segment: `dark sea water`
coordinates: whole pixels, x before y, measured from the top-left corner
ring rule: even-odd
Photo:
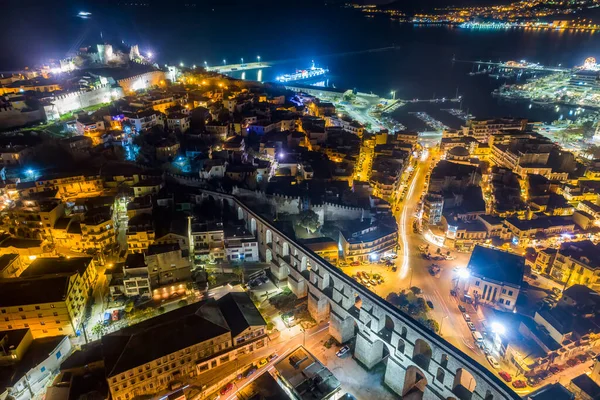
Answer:
[[[308,67],[313,59],[319,66],[330,68],[327,85],[388,96],[395,89],[397,97],[405,99],[441,97],[454,97],[457,90],[463,97],[462,107],[478,117],[497,116],[525,116],[534,120],[549,121],[569,114],[566,107],[558,112],[519,104],[500,102],[489,94],[505,80],[468,75],[474,66],[467,63],[453,63],[452,58],[463,60],[527,60],[549,65],[573,66],[582,63],[587,56],[600,57],[600,33],[578,32],[507,30],[468,30],[450,27],[427,27],[402,24],[384,17],[366,18],[359,12],[339,7],[293,2],[277,2],[268,7],[254,5],[253,0],[234,5],[214,1],[210,4],[185,0],[161,1],[137,0],[138,5],[149,2],[148,6],[129,6],[121,3],[136,3],[136,0],[79,2],[74,1],[42,2],[11,2],[4,5],[4,35],[0,36],[0,71],[38,63],[49,57],[62,57],[84,45],[99,43],[103,40],[113,42],[138,43],[143,52],[152,51],[159,62],[215,65],[223,62],[255,61],[259,54],[263,61],[278,60],[273,67],[262,69],[260,79],[264,81],[273,80],[275,76]],[[426,111],[455,127],[461,121],[438,109],[456,107],[452,105],[435,106],[414,104],[408,108],[412,111]],[[400,109],[395,117],[416,130],[420,123],[405,114],[407,109]],[[74,16],[81,10],[92,12],[92,18],[85,21]],[[245,79],[257,80],[259,71],[246,71]],[[396,46],[394,50],[371,52],[365,50]]]

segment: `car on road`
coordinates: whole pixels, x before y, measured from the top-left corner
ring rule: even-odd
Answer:
[[[268,360],[265,358],[264,358],[260,360],[258,364],[258,368],[260,368],[264,366],[268,363]]]
[[[466,308],[462,305],[461,306],[459,303],[458,308],[461,313],[466,313]]]
[[[272,353],[270,356],[269,354],[268,361],[272,361],[274,359],[278,357],[277,353]]]
[[[451,261],[455,259],[456,258],[450,255],[446,255],[445,258],[446,260]]]
[[[358,261],[354,261],[349,265],[354,266],[359,266],[362,264]]]
[[[476,329],[473,323],[471,322],[467,322],[467,325],[471,331],[476,331]]]
[[[374,286],[375,286],[379,283],[374,279],[373,278],[369,280],[369,283]]]
[[[342,347],[336,352],[336,356],[341,358],[342,357],[347,353],[348,353],[350,349],[348,345],[346,345]]]
[[[469,314],[465,313],[463,313],[463,317],[466,322],[471,322],[471,318],[470,318]]]
[[[433,301],[427,300],[426,303],[427,304],[429,308],[434,309],[434,306],[432,302]]]
[[[507,382],[511,382],[512,381],[512,377],[511,376],[508,372],[504,371],[499,371],[498,374],[502,379]]]
[[[224,395],[226,394],[233,389],[233,383],[230,382],[221,389],[220,394],[220,395]]]
[[[487,355],[486,358],[487,360],[494,369],[500,369],[500,366],[494,357],[490,355]]]

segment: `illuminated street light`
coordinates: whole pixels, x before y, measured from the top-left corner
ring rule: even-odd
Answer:
[[[245,63],[244,62],[243,56],[241,59],[241,64]]]
[[[194,63],[193,68],[194,69],[196,69],[196,65]]]
[[[498,322],[493,322],[491,325],[492,331],[497,334],[502,335],[506,333],[506,330],[505,326]]]
[[[181,65],[179,66],[183,68],[184,67],[184,63],[182,62],[181,61],[179,65]]]
[[[152,52],[148,52],[147,55],[148,58],[152,58],[153,57],[153,53]]]
[[[467,269],[459,269],[457,272],[458,277],[461,279],[466,279],[470,277],[470,271]]]
[[[208,67],[207,61],[204,61],[204,66],[207,67]]]
[[[257,56],[257,60],[259,64],[260,63],[261,57],[259,56]]]
[[[226,59],[223,59],[223,65],[226,65]]]

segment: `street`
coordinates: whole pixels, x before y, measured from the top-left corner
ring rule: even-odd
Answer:
[[[430,317],[436,320],[441,328],[440,335],[461,350],[485,366],[489,366],[485,356],[475,344],[471,333],[458,307],[459,302],[458,298],[451,296],[450,291],[454,288],[456,275],[453,270],[456,266],[464,268],[468,264],[469,254],[461,253],[452,253],[456,260],[448,261],[433,261],[424,259],[418,249],[420,245],[428,244],[421,234],[413,233],[413,225],[422,195],[426,186],[426,177],[435,161],[436,154],[433,150],[431,154],[418,160],[412,179],[407,184],[408,190],[404,201],[397,201],[391,205],[394,210],[399,206],[396,216],[398,224],[400,251],[395,261],[397,272],[393,272],[383,264],[372,264],[355,267],[346,267],[342,268],[347,275],[353,275],[360,271],[378,273],[384,278],[384,283],[370,288],[376,294],[385,299],[390,293],[408,289],[413,286],[419,287],[422,291],[424,299],[430,301],[434,307],[429,313]],[[430,276],[428,268],[434,262],[442,268],[437,276]],[[482,315],[471,312],[471,318],[477,328]],[[433,255],[436,251],[436,246],[429,244],[429,250]]]

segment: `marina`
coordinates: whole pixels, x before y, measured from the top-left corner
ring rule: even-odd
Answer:
[[[409,114],[413,115],[422,121],[428,126],[433,129],[437,131],[449,129],[449,127],[444,124],[438,120],[437,120],[433,118],[428,114],[424,112],[409,112]]]

